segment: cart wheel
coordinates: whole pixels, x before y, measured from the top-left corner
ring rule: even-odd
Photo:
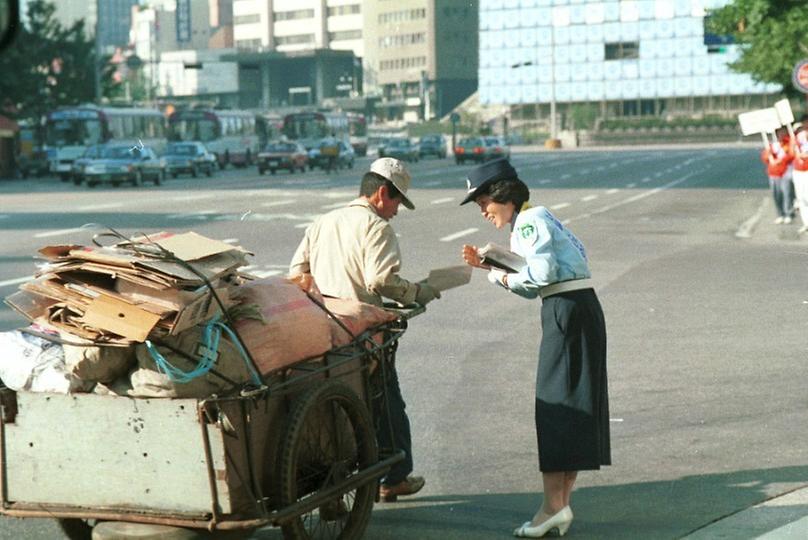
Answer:
[[[337,382],[326,382],[305,393],[295,402],[286,427],[280,455],[278,481],[281,506],[285,507],[333,486],[338,485],[358,472],[376,463],[378,459],[378,448],[367,407],[352,390]],[[376,479],[370,480],[337,498],[282,525],[284,539],[305,540],[314,538],[337,539],[359,539],[367,526],[375,497]]]
[[[89,521],[84,519],[72,518],[57,519],[60,528],[70,540],[92,540],[92,531],[95,521]]]

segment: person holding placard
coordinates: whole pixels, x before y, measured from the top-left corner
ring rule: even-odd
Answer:
[[[793,182],[797,204],[799,209],[801,219],[803,224],[798,231],[801,234],[808,232],[808,128],[802,124],[798,124],[795,132],[795,136],[792,146],[792,151],[794,156],[793,165]]]
[[[778,140],[767,145],[761,154],[761,161],[765,164],[777,216],[774,224],[788,224],[792,222],[794,213],[793,208],[794,198],[790,173],[790,166],[793,156],[789,139],[787,132],[781,128],[777,130]]]

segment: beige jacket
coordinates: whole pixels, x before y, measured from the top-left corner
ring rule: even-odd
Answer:
[[[381,305],[383,296],[406,305],[414,302],[418,289],[417,285],[398,276],[401,265],[401,256],[397,238],[390,224],[379,216],[367,200],[358,197],[346,207],[338,209],[321,216],[308,228],[290,263],[290,274],[311,273],[320,291],[327,296],[357,299],[363,302]]]

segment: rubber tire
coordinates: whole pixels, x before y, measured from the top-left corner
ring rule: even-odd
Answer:
[[[297,399],[287,420],[278,460],[277,489],[282,509],[304,497],[325,487],[321,482],[331,478],[329,486],[340,483],[333,478],[346,478],[345,474],[366,468],[378,462],[378,448],[368,408],[349,387],[335,381],[327,381],[312,388]],[[341,501],[350,503],[350,494],[354,493],[353,504],[344,517],[324,522],[325,526],[320,528],[319,516],[313,511],[282,524],[283,537],[288,540],[308,540],[312,538],[305,524],[319,532],[334,533],[326,538],[343,539],[361,538],[369,520],[377,490],[377,479],[370,480],[342,496]],[[337,458],[337,452],[340,446],[350,453],[341,460]],[[304,468],[309,471],[307,486],[301,482]],[[346,439],[339,445],[338,432],[343,435],[350,433],[350,440]],[[343,426],[341,430],[334,429],[338,424]],[[339,463],[348,467],[340,470]],[[317,443],[327,442],[327,447]]]
[[[157,186],[161,185],[166,179],[166,173],[164,169],[163,169],[155,176],[154,181],[154,185]]]
[[[81,185],[83,181],[83,178],[80,176],[74,176],[73,179],[73,184],[77,186]]]
[[[92,526],[83,519],[73,518],[65,518],[57,520],[59,527],[70,540],[92,540]]]
[[[132,181],[132,185],[135,186],[143,186],[143,174],[141,170],[137,170],[134,178]]]
[[[178,177],[178,173],[174,172],[172,172],[171,175],[172,178],[176,179]]]
[[[208,177],[212,177],[213,173],[213,165],[211,164],[207,167],[206,172],[206,176]]]
[[[270,174],[273,175],[277,174],[276,173],[276,169],[275,168],[271,168],[270,170]]]
[[[191,169],[191,173],[190,173],[193,178],[197,178],[199,174],[198,171],[197,166],[195,165],[193,165]]]

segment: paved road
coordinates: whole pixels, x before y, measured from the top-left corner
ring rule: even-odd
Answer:
[[[599,472],[582,473],[573,501],[576,516],[572,538],[679,538],[719,518],[808,483],[804,454],[808,441],[804,382],[806,374],[804,328],[808,302],[801,279],[806,265],[805,241],[796,236],[796,226],[777,227],[754,148],[699,149],[643,149],[619,151],[514,154],[513,163],[532,189],[532,202],[550,207],[586,243],[607,319],[614,465]],[[376,506],[367,538],[377,539],[459,539],[508,538],[512,527],[529,518],[540,499],[532,415],[539,305],[490,287],[481,273],[465,288],[449,292],[412,323],[400,346],[400,374],[414,430],[416,469],[428,482],[423,494],[407,503]],[[89,242],[90,230],[75,230],[87,223],[100,223],[126,233],[190,229],[215,238],[230,239],[255,252],[253,271],[263,275],[282,274],[306,224],[315,216],[352,198],[364,161],[338,175],[258,176],[254,172],[232,171],[210,180],[176,179],[159,188],[90,190],[52,181],[0,183],[0,221],[5,243],[0,259],[0,294],[5,295],[34,270],[31,256],[37,247],[48,243]],[[458,207],[468,167],[432,160],[413,165],[415,213],[404,210],[394,221],[405,257],[405,276],[420,278],[431,268],[458,263],[462,243],[506,242],[505,236],[482,221],[473,207]],[[3,520],[0,538],[57,538],[51,523]],[[0,313],[0,328],[13,328],[21,321],[5,307]],[[280,538],[276,529],[256,533],[260,539]]]

